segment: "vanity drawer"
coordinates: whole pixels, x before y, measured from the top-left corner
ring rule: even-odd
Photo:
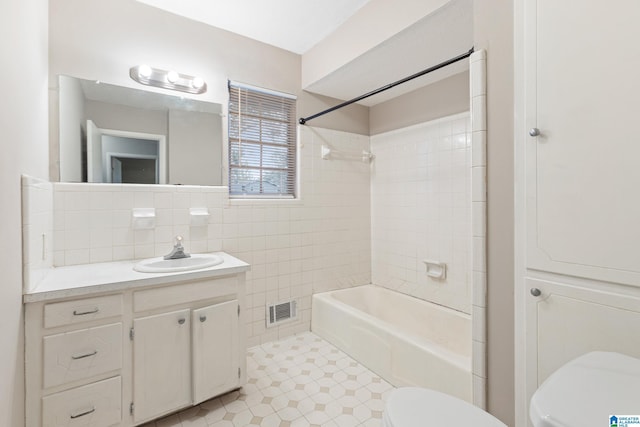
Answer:
[[[44,354],[43,361],[43,387],[47,388],[87,378],[122,368],[122,323],[108,325],[48,336],[43,339]]]
[[[44,307],[44,328],[50,328],[60,326],[76,324],[88,321],[122,315],[123,303],[121,294],[117,294],[90,298],[47,304]]]
[[[122,419],[121,376],[108,379],[48,396],[42,399],[42,427],[88,427],[107,427],[121,424]]]
[[[231,295],[237,294],[238,278],[234,276],[181,284],[134,292],[133,297],[134,312],[142,312],[170,306],[188,303]]]

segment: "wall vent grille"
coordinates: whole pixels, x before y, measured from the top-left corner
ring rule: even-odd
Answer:
[[[266,316],[267,323],[266,327],[271,327],[281,323],[291,321],[297,319],[297,302],[294,300],[273,304],[271,304],[266,307],[267,311]]]

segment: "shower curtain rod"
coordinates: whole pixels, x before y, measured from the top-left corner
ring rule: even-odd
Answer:
[[[332,107],[310,116],[304,118],[300,118],[298,122],[302,125],[305,125],[307,121],[311,120],[359,101],[387,90],[399,85],[447,66],[469,57],[474,51],[473,47],[467,52],[431,67],[395,82],[391,83],[372,91]]]

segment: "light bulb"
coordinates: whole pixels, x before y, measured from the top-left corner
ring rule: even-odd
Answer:
[[[203,79],[200,77],[194,77],[192,81],[192,87],[196,89],[199,89],[203,87],[205,83]]]
[[[146,79],[150,78],[152,74],[152,70],[150,66],[146,65],[140,65],[138,68],[138,76]]]
[[[178,73],[172,70],[168,72],[166,78],[169,83],[175,83],[178,81],[179,77]]]

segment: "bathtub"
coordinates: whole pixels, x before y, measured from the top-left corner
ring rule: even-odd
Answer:
[[[333,291],[313,295],[311,328],[313,332],[334,345],[395,386],[418,386],[439,390],[472,403],[471,343],[471,320],[469,315],[374,285],[366,285],[353,288]]]

